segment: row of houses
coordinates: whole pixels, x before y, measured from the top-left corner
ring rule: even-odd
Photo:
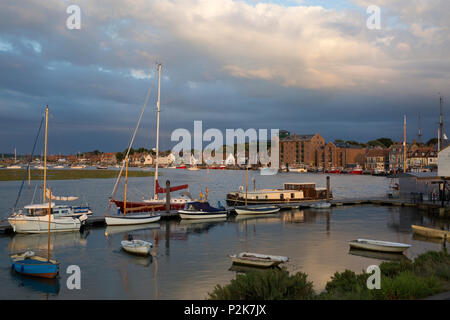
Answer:
[[[280,138],[280,163],[282,166],[295,167],[302,167],[323,170],[342,169],[358,166],[371,172],[403,171],[404,163],[404,148],[402,143],[395,143],[388,148],[376,147],[368,148],[347,143],[335,142],[326,142],[324,138],[318,134],[302,135],[298,135],[294,133],[293,135],[287,134]],[[437,164],[437,151],[432,147],[426,147],[413,144],[406,146],[406,169],[409,170],[415,169],[436,168]]]

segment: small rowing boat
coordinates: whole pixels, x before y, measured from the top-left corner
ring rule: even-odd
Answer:
[[[374,251],[385,252],[398,253],[402,253],[412,246],[408,244],[391,242],[375,240],[363,239],[358,239],[356,240],[349,241],[350,248],[369,250]]]
[[[112,216],[109,215],[105,216],[105,221],[108,226],[118,226],[129,225],[146,224],[156,222],[160,220],[161,216],[160,214],[153,214],[149,213],[147,214],[132,214]]]
[[[432,228],[414,225],[411,225],[412,229],[415,234],[418,234],[424,237],[446,239],[444,238],[450,239],[450,230],[443,230]]]
[[[311,208],[318,209],[322,209],[329,208],[331,207],[331,203],[327,202],[322,202],[318,203],[314,203],[310,205]]]
[[[232,260],[233,264],[245,265],[250,266],[257,267],[261,267],[265,268],[277,266],[282,263],[289,261],[288,257],[262,254],[246,252],[243,252],[236,255],[228,255]]]
[[[280,207],[276,206],[238,206],[233,208],[235,209],[235,210],[238,215],[250,215],[269,214],[274,213],[280,211]]]
[[[42,257],[36,256],[33,251],[27,251],[26,253],[13,255],[11,256],[12,268],[18,273],[25,275],[44,278],[54,278],[58,275],[59,269],[59,262],[55,260],[47,259]]]
[[[131,239],[121,241],[121,245],[123,249],[124,250],[130,253],[138,255],[148,255],[150,254],[150,250],[153,246],[152,243],[146,241],[140,240],[135,240]]]

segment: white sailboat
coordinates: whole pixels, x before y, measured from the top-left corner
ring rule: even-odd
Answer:
[[[197,166],[197,162],[198,162],[196,158],[195,158],[193,154],[191,154],[190,161],[190,167],[187,169],[190,171],[196,171],[200,170]]]
[[[124,166],[126,166],[126,181],[127,179],[128,157],[130,149],[132,145],[144,111],[146,106],[146,102],[144,105],[133,136],[123,165],[115,185],[110,202],[115,204],[120,210],[122,214],[114,216],[108,215],[105,218],[107,225],[118,225],[141,224],[150,223],[158,221],[161,216],[155,212],[166,210],[166,200],[158,198],[158,194],[166,193],[166,189],[159,186],[158,179],[159,155],[159,124],[160,102],[161,65],[160,63],[158,66],[158,88],[157,111],[156,150],[154,184],[154,197],[151,199],[145,199],[141,201],[126,201],[126,190],[124,200],[118,200],[114,199],[114,195],[121,177]],[[170,203],[170,210],[175,210],[182,209],[188,200],[185,196],[178,198],[171,198]],[[169,191],[171,192],[187,188],[189,185],[181,185],[183,186],[171,187]],[[127,185],[125,180],[125,189]]]
[[[48,191],[43,193],[43,204],[33,204],[25,206],[23,209],[13,213],[8,219],[8,221],[12,227],[14,232],[21,233],[41,233],[50,232],[56,232],[75,231],[79,230],[82,224],[87,218],[86,214],[81,214],[77,216],[73,216],[61,214],[57,215],[53,214],[54,210],[59,207],[50,201],[46,203],[45,202],[50,196],[50,191],[46,188],[47,164],[47,140],[48,118],[48,106],[46,107],[45,130],[45,145],[44,168],[44,179],[43,190]]]

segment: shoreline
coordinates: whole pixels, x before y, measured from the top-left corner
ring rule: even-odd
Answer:
[[[90,179],[104,179],[117,178],[119,171],[117,170],[108,170],[64,169],[47,169],[47,180],[67,180]],[[23,181],[24,175],[27,180],[29,175],[25,176],[27,169],[6,169],[4,170],[0,170],[0,181]],[[147,177],[154,176],[154,171],[128,170],[128,177]],[[39,169],[32,169],[30,172],[30,180],[43,180],[43,170]],[[121,176],[125,176],[125,172],[123,172]]]

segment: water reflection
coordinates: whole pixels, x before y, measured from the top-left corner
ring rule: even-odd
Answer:
[[[353,248],[349,250],[349,254],[357,256],[385,261],[409,261],[410,259],[406,256],[403,254],[390,253],[371,251],[355,249],[353,249]]]
[[[20,253],[29,250],[37,252],[47,252],[48,246],[48,234],[15,234],[12,238],[8,245],[8,249],[11,254]],[[68,232],[64,233],[50,233],[50,251],[61,248],[79,246],[87,247],[87,237],[88,233],[72,232]]]
[[[55,295],[59,293],[60,289],[59,278],[52,279],[38,278],[34,277],[30,277],[23,275],[21,275],[11,270],[11,275],[18,287],[23,287],[37,292]]]

